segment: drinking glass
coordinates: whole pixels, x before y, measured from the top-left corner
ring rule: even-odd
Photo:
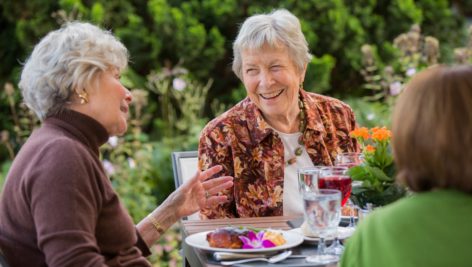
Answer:
[[[302,195],[305,192],[310,192],[319,190],[318,189],[318,177],[320,169],[325,166],[319,167],[321,166],[317,166],[313,167],[309,167],[303,168],[298,169],[298,181],[299,191]]]
[[[344,206],[351,194],[352,188],[352,181],[350,177],[347,173],[348,168],[341,166],[327,166],[320,169],[319,171],[318,184],[318,188],[323,189],[335,189],[341,191],[342,195],[342,199],[341,206]]]
[[[339,257],[336,255],[327,254],[325,250],[326,247],[325,242],[325,238],[335,232],[339,224],[341,217],[341,193],[339,190],[327,189],[320,189],[316,192],[304,192],[303,195],[304,209],[305,221],[307,221],[311,231],[319,236],[318,250],[316,255],[309,256],[305,260],[311,263],[322,264],[326,264],[338,261]]]
[[[345,205],[349,198],[351,194],[352,188],[352,182],[351,178],[347,174],[348,167],[338,166],[329,166],[321,169],[319,174],[318,181],[318,187],[321,189],[335,189],[341,191],[342,196],[342,200],[340,204],[340,208]],[[340,243],[339,238],[336,232],[333,244],[327,249],[327,252],[337,255],[341,255],[344,250],[344,246]]]
[[[348,152],[344,153],[341,153],[336,156],[335,163],[336,166],[342,166],[350,168],[356,166],[361,165],[364,161],[364,154],[359,152]],[[349,199],[347,203],[349,208],[349,218],[350,218],[348,227],[352,227],[353,228],[355,227],[354,214],[356,210],[360,210]],[[363,183],[360,181],[353,181],[352,183],[352,187],[360,186]]]
[[[364,162],[364,157],[363,153],[355,152],[348,152],[344,153],[340,153],[336,155],[335,164],[337,166],[343,166],[349,168],[360,165]]]

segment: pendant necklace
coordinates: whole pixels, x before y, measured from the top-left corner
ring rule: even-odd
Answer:
[[[290,159],[286,161],[287,165],[291,165],[295,163],[297,161],[297,157],[302,155],[304,145],[303,136],[304,132],[306,128],[306,123],[307,125],[306,118],[305,107],[303,102],[299,97],[298,103],[300,111],[299,116],[299,121],[300,119],[299,126],[299,130],[301,133],[300,137],[298,138],[298,142],[299,146],[294,150],[294,156],[290,158]]]

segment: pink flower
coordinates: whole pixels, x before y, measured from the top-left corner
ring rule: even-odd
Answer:
[[[277,246],[273,243],[273,242],[267,239],[264,239],[264,231],[259,231],[257,234],[253,231],[249,231],[247,237],[243,236],[239,236],[240,239],[243,243],[242,249],[247,249],[268,248],[269,248]]]

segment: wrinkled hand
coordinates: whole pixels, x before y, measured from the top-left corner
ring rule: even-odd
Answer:
[[[224,176],[205,181],[222,170],[222,166],[218,165],[202,172],[198,171],[195,175],[176,190],[171,196],[174,208],[176,206],[177,215],[180,217],[188,216],[198,211],[203,208],[208,208],[227,201],[227,196],[217,196],[218,192],[230,187],[233,186],[233,177],[229,176]]]

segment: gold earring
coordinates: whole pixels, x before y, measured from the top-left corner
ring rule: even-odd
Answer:
[[[84,91],[80,93],[77,93],[79,98],[80,98],[80,104],[85,104],[89,102],[88,98],[88,94]]]

